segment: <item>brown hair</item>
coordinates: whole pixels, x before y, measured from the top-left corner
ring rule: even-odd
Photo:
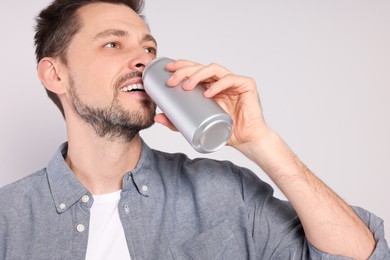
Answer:
[[[38,63],[43,57],[59,57],[65,64],[67,63],[66,52],[73,37],[79,30],[81,26],[79,17],[77,15],[77,11],[82,7],[94,3],[105,3],[122,4],[127,6],[137,13],[140,17],[144,19],[143,15],[141,13],[143,8],[144,2],[143,0],[54,0],[49,6],[42,10],[36,18],[35,37],[35,49],[36,59]],[[58,96],[54,93],[46,89],[46,91],[49,97],[57,106],[60,110],[63,116],[64,116],[63,108]]]

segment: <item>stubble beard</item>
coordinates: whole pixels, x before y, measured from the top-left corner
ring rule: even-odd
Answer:
[[[84,103],[80,98],[77,92],[77,89],[71,77],[70,79],[70,93],[74,107],[81,118],[91,126],[99,137],[105,138],[111,141],[118,141],[129,142],[142,130],[148,128],[153,125],[156,112],[156,104],[150,99],[145,99],[141,100],[142,109],[132,112],[127,111],[119,102],[118,97],[119,92],[116,88],[114,97],[109,107],[101,108],[93,107]]]

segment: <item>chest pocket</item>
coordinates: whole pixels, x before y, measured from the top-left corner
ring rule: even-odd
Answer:
[[[186,259],[201,260],[217,260],[232,259],[237,260],[244,259],[244,254],[242,253],[244,249],[240,248],[233,233],[230,231],[228,221],[225,221],[212,228],[207,230],[200,234],[186,241],[182,244],[171,249],[171,253],[174,259],[182,260]]]

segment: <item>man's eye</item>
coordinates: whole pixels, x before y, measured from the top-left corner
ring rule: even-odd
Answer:
[[[147,53],[156,54],[157,52],[155,48],[151,47],[147,47],[146,49],[145,47],[145,52]]]
[[[106,48],[119,48],[119,44],[114,42],[109,42],[111,43],[107,43],[106,45],[103,46]]]

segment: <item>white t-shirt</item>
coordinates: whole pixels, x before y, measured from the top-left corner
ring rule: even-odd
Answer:
[[[90,211],[90,223],[88,243],[86,256],[86,260],[101,260],[111,259],[120,260],[131,260],[123,228],[119,217],[118,206],[121,190],[120,191],[102,195],[93,195],[94,201]]]

